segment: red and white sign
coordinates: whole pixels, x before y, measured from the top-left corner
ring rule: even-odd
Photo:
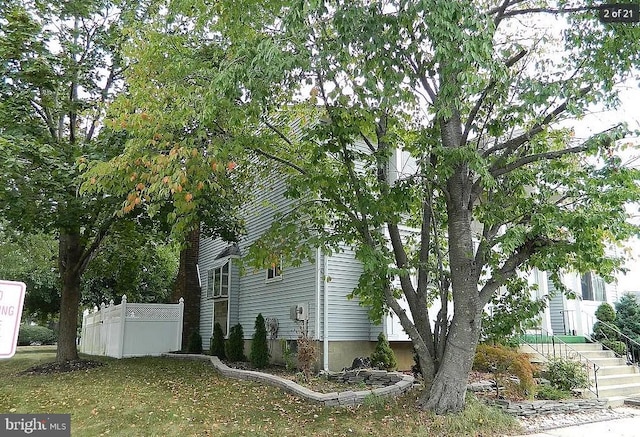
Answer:
[[[25,284],[21,282],[5,281],[0,280],[0,359],[10,358],[15,354],[22,311],[25,295],[26,288]]]

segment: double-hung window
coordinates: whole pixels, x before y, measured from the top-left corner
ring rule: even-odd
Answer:
[[[208,270],[207,293],[207,298],[213,298],[228,297],[229,291],[229,281],[230,277],[229,270],[229,263],[228,261],[221,266]]]
[[[266,275],[266,279],[267,281],[278,280],[282,279],[282,261],[278,259],[278,262],[272,264],[267,270]]]
[[[599,276],[591,272],[583,274],[581,278],[581,284],[582,298],[583,300],[604,302],[606,299],[605,283],[603,279]]]

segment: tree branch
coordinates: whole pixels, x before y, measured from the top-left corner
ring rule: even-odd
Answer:
[[[387,284],[383,290],[386,303],[398,317],[402,327],[412,340],[414,346],[419,355],[423,350],[425,355],[429,358],[429,362],[422,364],[427,364],[430,366],[426,369],[423,369],[423,374],[428,375],[434,375],[435,371],[434,362],[434,358],[422,336],[412,321],[408,317],[404,308],[402,308],[393,295],[387,280]],[[430,326],[428,323],[428,334],[430,337]]]
[[[469,115],[465,124],[464,131],[462,139],[462,143],[466,143],[469,134],[471,129],[472,125],[476,118],[478,113],[482,106],[490,90],[494,88],[497,83],[497,79],[492,79],[487,86],[482,92],[480,96],[476,102]],[[518,53],[509,59],[505,62],[505,66],[508,68],[512,66],[516,63],[526,55],[527,51],[523,49]]]
[[[543,7],[533,8],[519,9],[508,11],[503,12],[502,16],[503,18],[535,13],[541,13],[557,15],[562,14],[566,14],[578,12],[582,12],[596,10],[600,10],[602,6],[580,6],[582,7],[562,8],[549,8]]]
[[[545,127],[552,123],[555,119],[567,109],[569,101],[569,99],[567,99],[558,106],[550,113],[545,116],[543,120],[537,123],[527,131],[520,135],[488,149],[483,153],[483,157],[486,157],[498,151],[505,150],[509,153],[530,140],[534,136],[543,131]],[[577,97],[581,97],[587,94],[592,88],[590,85],[579,90]]]
[[[116,216],[114,215],[106,220],[100,227],[90,246],[83,251],[79,261],[76,265],[76,269],[75,274],[82,275],[87,268],[90,262],[96,255],[101,243],[107,235],[111,226],[116,221]]]
[[[523,157],[505,166],[488,170],[494,178],[508,173],[530,163],[537,162],[543,160],[555,159],[565,155],[579,153],[586,150],[587,146],[585,144],[561,150],[536,154]]]
[[[541,236],[537,236],[524,242],[520,247],[513,252],[509,258],[505,261],[500,269],[493,273],[491,278],[485,284],[482,288],[479,294],[480,300],[483,306],[487,304],[496,290],[507,282],[507,280],[513,277],[520,266],[525,262],[535,253],[541,249],[550,245],[551,241]]]
[[[437,94],[435,90],[428,82],[426,78],[416,62],[411,58],[405,55],[405,58],[413,71],[417,75],[420,82],[423,87],[431,99],[431,103],[435,102],[436,98],[437,98]]]
[[[273,132],[290,146],[292,146],[293,145],[290,139],[279,130],[276,126],[271,123],[265,118],[263,116],[263,121],[267,127],[273,131]]]
[[[301,167],[285,159],[269,153],[257,147],[252,147],[249,149],[260,155],[265,157],[269,159],[280,163],[295,170],[301,174],[306,175],[307,171]]]

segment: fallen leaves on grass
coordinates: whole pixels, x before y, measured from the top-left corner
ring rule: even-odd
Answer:
[[[220,377],[208,362],[146,357],[119,360],[98,358],[103,365],[87,371],[14,377],[19,370],[15,364],[0,366],[0,377],[12,382],[0,388],[0,410],[20,412],[72,413],[73,436],[92,436],[107,434],[113,436],[237,436],[242,435],[261,436],[277,435],[282,437],[303,435],[326,436],[362,436],[475,435],[466,429],[451,425],[448,421],[437,422],[430,414],[415,410],[416,392],[380,404],[343,408],[325,407],[305,401],[274,387]],[[461,417],[459,421],[468,422],[479,435],[506,434],[515,425],[495,427],[489,423],[481,423]],[[35,363],[25,361],[22,365],[24,369]]]
[[[29,368],[23,371],[18,373],[19,376],[24,375],[43,375],[59,373],[64,373],[82,370],[88,370],[96,367],[103,366],[102,362],[87,360],[71,360],[71,361],[43,363]]]

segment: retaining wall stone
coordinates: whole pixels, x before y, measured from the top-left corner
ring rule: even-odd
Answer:
[[[413,376],[399,373],[367,369],[333,373],[335,378],[343,377],[345,382],[352,378],[363,378],[357,382],[363,382],[368,385],[375,386],[380,388],[357,391],[348,390],[343,392],[319,393],[302,386],[290,380],[277,376],[259,372],[230,368],[220,361],[218,357],[205,355],[189,354],[170,354],[162,354],[171,358],[209,361],[221,375],[232,378],[262,382],[279,388],[287,392],[311,402],[318,403],[327,406],[346,406],[362,404],[368,396],[389,396],[394,397],[404,393],[412,388],[415,380]]]

